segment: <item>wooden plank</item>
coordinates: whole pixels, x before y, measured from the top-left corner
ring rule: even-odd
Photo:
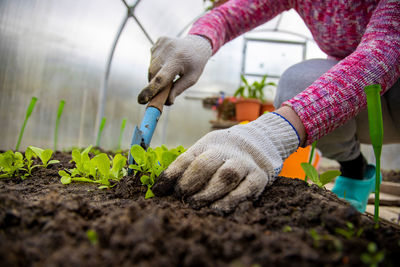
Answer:
[[[400,221],[400,207],[392,207],[380,206],[379,211],[379,217],[391,222],[394,224],[399,225]],[[373,217],[374,211],[374,205],[372,205],[368,204],[365,212]]]
[[[210,122],[211,126],[211,130],[215,130],[228,128],[233,126],[239,123],[240,122],[235,121],[217,120],[211,120]]]
[[[380,195],[379,199],[380,205],[387,206],[396,206],[400,207],[400,196],[393,195],[381,192]],[[372,193],[369,198],[368,201],[369,204],[373,204],[375,200],[375,194]]]
[[[400,183],[391,182],[387,182],[383,181],[381,184],[380,189],[381,192],[386,193],[393,195],[400,196]]]

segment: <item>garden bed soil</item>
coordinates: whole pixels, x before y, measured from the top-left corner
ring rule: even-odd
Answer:
[[[46,169],[36,170],[31,177],[23,181],[18,178],[0,179],[0,261],[3,266],[191,266],[362,266],[361,255],[367,253],[367,245],[373,241],[380,251],[384,252],[384,266],[397,266],[400,261],[400,227],[382,220],[377,230],[372,218],[358,212],[327,190],[307,185],[304,181],[280,177],[264,191],[258,201],[241,203],[233,213],[221,215],[208,208],[194,210],[183,202],[172,197],[144,199],[146,189],[132,176],[128,176],[112,189],[99,191],[95,185],[87,184],[61,185],[58,170],[72,167],[69,154],[57,152],[55,158],[62,162]],[[360,236],[354,234],[347,238],[337,232],[338,227],[350,233],[347,223],[353,223],[355,231],[362,229]],[[89,240],[87,230],[94,230],[98,237]]]

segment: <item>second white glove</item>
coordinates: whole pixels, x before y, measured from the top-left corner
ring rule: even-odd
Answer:
[[[157,180],[152,189],[156,195],[164,195],[173,193],[187,200],[191,206],[195,208],[211,204],[212,208],[224,212],[232,211],[242,201],[256,199],[262,192],[267,184],[271,183],[280,172],[285,159],[298,148],[299,144],[298,134],[291,124],[283,117],[275,113],[269,113],[248,124],[235,126],[228,129],[210,132],[201,139],[175,160],[162,174]]]

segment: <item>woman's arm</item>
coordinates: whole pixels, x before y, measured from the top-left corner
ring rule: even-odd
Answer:
[[[360,111],[366,107],[366,98],[363,89],[366,85],[379,83],[382,87],[382,93],[389,89],[400,77],[400,0],[382,0],[376,8],[359,45],[356,50],[323,75],[303,92],[282,104],[292,108],[297,114],[303,123],[307,137],[305,146],[327,134],[357,115]]]
[[[216,8],[195,22],[189,33],[206,37],[211,42],[213,49],[213,54],[215,54],[221,46],[238,36],[270,20],[282,12],[291,8],[288,0],[231,0]]]

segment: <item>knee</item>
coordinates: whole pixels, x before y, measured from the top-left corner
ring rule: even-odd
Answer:
[[[292,98],[304,90],[309,86],[323,74],[336,64],[338,62],[335,60],[317,59],[311,59],[296,64],[290,67],[281,75],[278,86],[274,102],[275,107],[279,108],[283,102]]]

